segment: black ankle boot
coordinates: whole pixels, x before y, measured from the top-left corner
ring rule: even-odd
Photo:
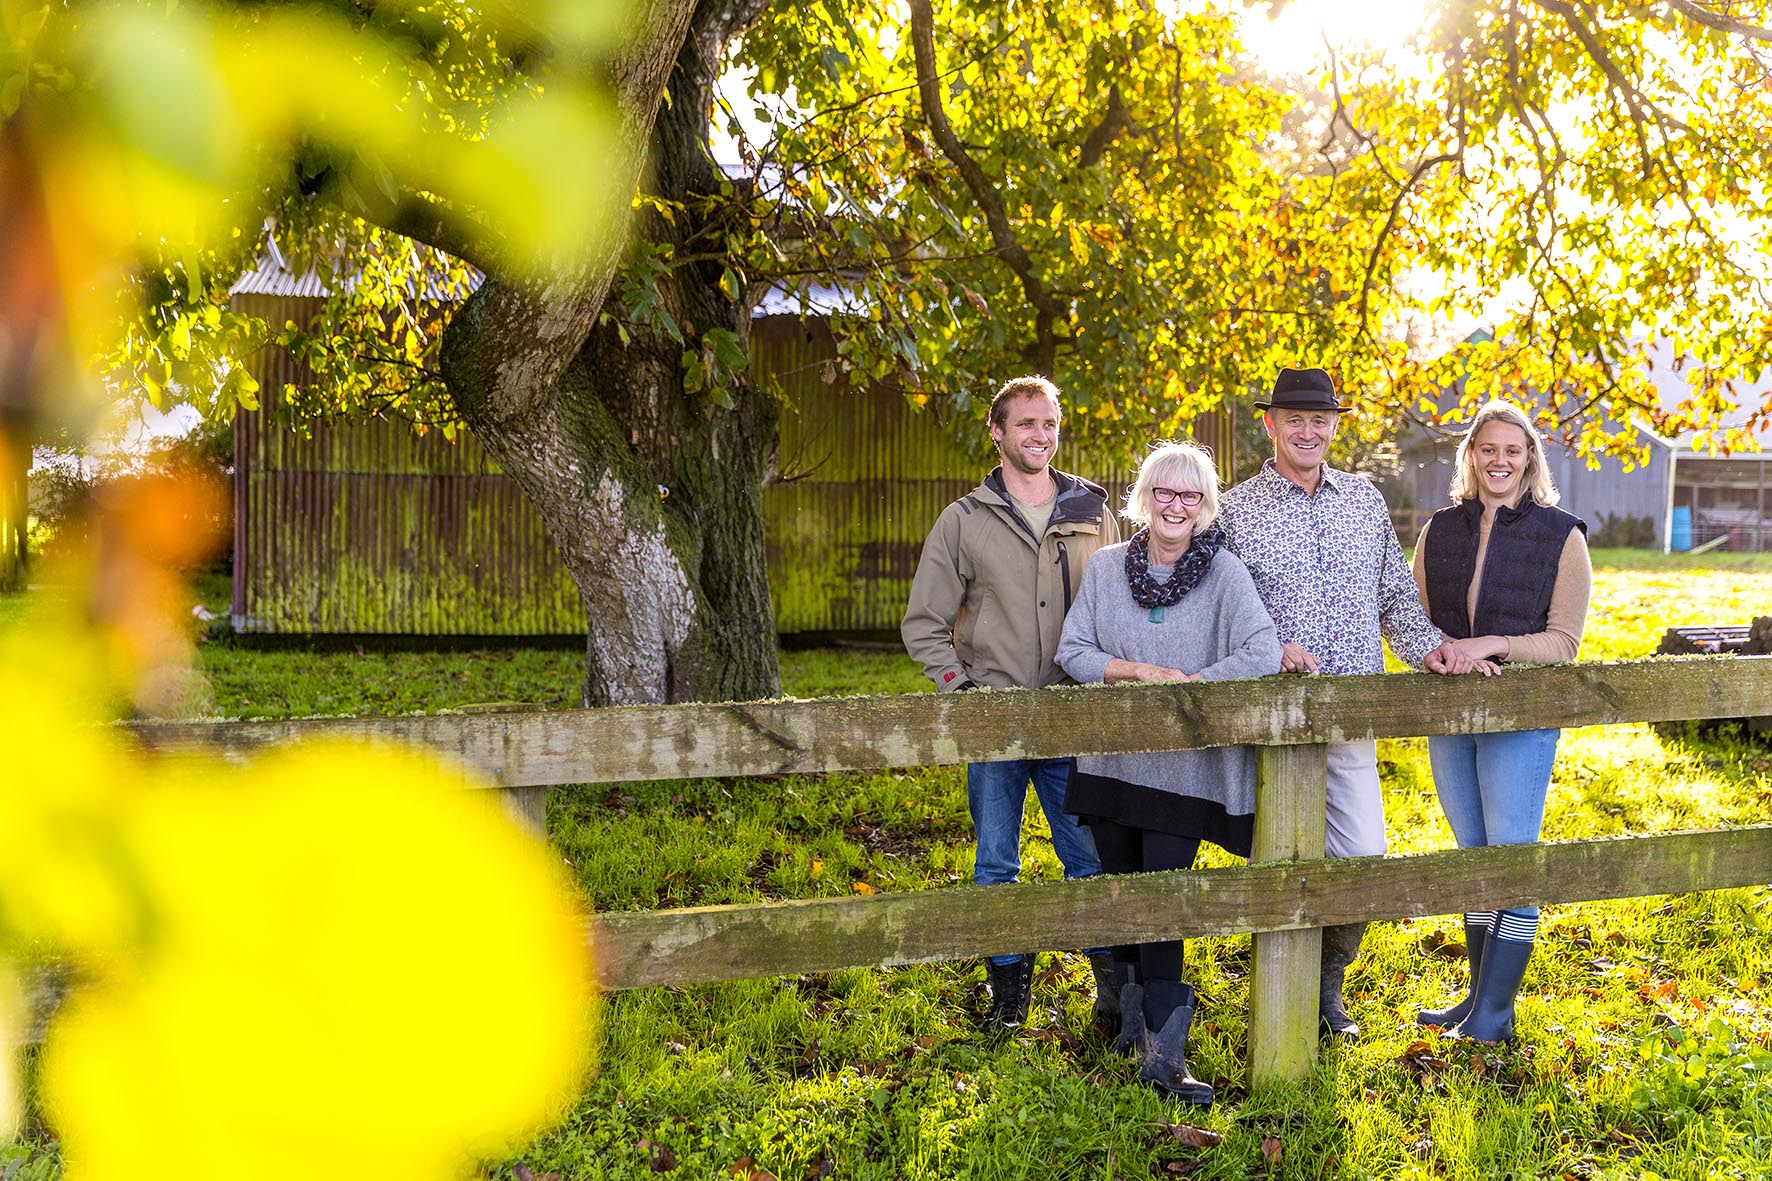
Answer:
[[[1188,1103],[1209,1107],[1215,1097],[1211,1085],[1193,1077],[1185,1063],[1188,1040],[1196,1005],[1194,989],[1186,983],[1153,980],[1145,985],[1143,1000],[1145,1027],[1141,1051],[1140,1078]]]
[[[1346,969],[1357,956],[1367,923],[1354,923],[1323,928],[1322,941],[1319,1011],[1322,1030],[1329,1034],[1344,1037],[1349,1041],[1358,1040],[1360,1027],[1347,1014],[1343,997],[1343,988]]]
[[[1029,1010],[1031,985],[1035,956],[1029,953],[1002,965],[986,960],[987,973],[992,999],[991,1005],[981,1022],[981,1029],[985,1032],[1007,1031],[1019,1028],[1025,1021]]]
[[[1424,1026],[1437,1026],[1449,1029],[1465,1019],[1469,1013],[1479,977],[1486,943],[1494,920],[1494,912],[1479,912],[1466,915],[1464,919],[1470,985],[1466,997],[1447,1008],[1436,1010],[1422,1009],[1416,1017],[1417,1024]]]

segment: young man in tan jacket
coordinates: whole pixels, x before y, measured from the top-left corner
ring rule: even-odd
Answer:
[[[1080,584],[1084,566],[1096,550],[1119,540],[1118,527],[1102,487],[1050,467],[1058,445],[1061,414],[1058,388],[1042,377],[1023,377],[1005,383],[990,405],[990,431],[1001,461],[977,489],[946,507],[925,543],[901,631],[906,649],[944,693],[977,688],[1041,687],[1069,682],[1054,661],[1066,613]],[[1090,834],[1062,809],[1070,759],[1043,759],[970,764],[967,771],[968,800],[977,840],[974,880],[978,886],[1012,882],[1019,877],[1021,829],[1027,786],[1033,783],[1067,878],[1089,877],[1101,871]],[[987,1030],[1017,1028],[1026,1018],[1035,956],[1026,954],[987,959],[993,1003],[983,1022]],[[1117,989],[1109,955],[1091,953],[1097,986],[1097,1010],[1104,1018],[1117,1018]]]

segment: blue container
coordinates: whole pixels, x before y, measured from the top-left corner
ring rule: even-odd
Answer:
[[[1688,551],[1693,547],[1692,509],[1688,506],[1681,506],[1672,508],[1669,543],[1671,551]]]

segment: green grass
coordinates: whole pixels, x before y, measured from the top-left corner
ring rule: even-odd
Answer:
[[[1182,1108],[1137,1083],[1131,1063],[1112,1057],[1091,1027],[1088,965],[1078,955],[1043,955],[1030,1025],[1015,1038],[985,1041],[971,1032],[983,974],[969,962],[615,994],[604,1008],[596,1072],[570,1116],[512,1160],[488,1166],[492,1176],[638,1177],[675,1162],[670,1178],[1061,1178],[1685,1178],[1772,1177],[1772,889],[1550,907],[1520,1004],[1521,1040],[1510,1050],[1460,1048],[1412,1025],[1416,1008],[1442,1004],[1464,985],[1457,916],[1429,916],[1376,926],[1349,977],[1350,1003],[1368,1034],[1358,1045],[1332,1048],[1306,1085],[1250,1097],[1244,1067],[1250,938],[1192,940],[1187,967],[1203,998],[1190,1062],[1222,1097],[1209,1112]],[[595,786],[555,791],[549,833],[596,909],[628,909],[940,888],[970,881],[972,850],[960,768]],[[451,708],[498,701],[554,706],[577,699],[578,655],[520,650],[478,653],[268,652],[208,643],[199,650],[219,715],[265,716]],[[1563,839],[1765,821],[1772,808],[1772,748],[1729,736],[1668,740],[1642,725],[1565,733],[1547,808],[1546,837]],[[1772,560],[1720,570],[1655,561],[1625,567],[1603,552],[1583,660],[1643,656],[1671,624],[1736,622],[1772,611]],[[826,649],[782,654],[784,692],[799,696],[926,690],[910,660],[891,650]],[[1381,743],[1392,845],[1400,854],[1450,846],[1420,740]],[[1023,856],[1028,878],[1062,876],[1042,819],[1031,809]],[[1223,1139],[1192,1148],[1171,1129],[1195,1123]],[[38,1167],[50,1145],[17,1158]]]

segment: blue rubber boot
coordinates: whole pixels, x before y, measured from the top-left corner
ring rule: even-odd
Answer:
[[[1457,1025],[1468,1016],[1480,974],[1485,945],[1490,935],[1494,917],[1494,912],[1478,912],[1465,915],[1464,922],[1469,970],[1470,990],[1464,998],[1448,1008],[1437,1010],[1424,1009],[1417,1014],[1416,1022],[1423,1026],[1436,1026],[1449,1029]]]
[[[1504,938],[1511,912],[1498,912],[1497,933],[1487,942],[1481,971],[1469,1014],[1451,1032],[1451,1036],[1493,1043],[1512,1042],[1515,1031],[1515,1001],[1534,947],[1534,939]],[[1536,915],[1530,918],[1531,929],[1536,927]]]

